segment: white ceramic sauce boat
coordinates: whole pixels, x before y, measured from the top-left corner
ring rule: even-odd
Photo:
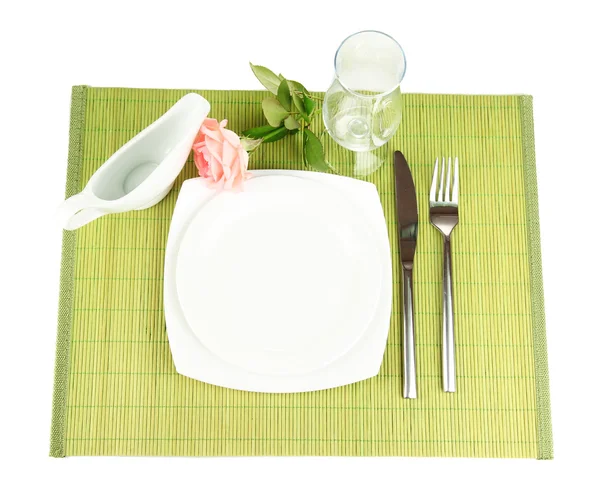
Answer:
[[[171,189],[176,178],[181,171],[187,159],[197,133],[210,110],[210,103],[200,95],[195,93],[189,93],[183,97],[161,117],[117,150],[93,175],[82,192],[71,197],[62,203],[58,210],[59,219],[64,229],[74,230],[106,214],[145,209],[156,204],[164,198]]]

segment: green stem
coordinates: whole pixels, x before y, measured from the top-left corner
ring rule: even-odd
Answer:
[[[306,160],[304,147],[305,141],[305,131],[304,133],[305,127],[303,122],[301,125],[301,144],[302,158],[304,166],[307,167],[307,163]]]

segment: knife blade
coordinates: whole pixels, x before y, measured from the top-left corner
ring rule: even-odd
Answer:
[[[404,383],[403,397],[408,398],[417,398],[416,367],[415,337],[414,330],[413,285],[413,274],[414,258],[417,244],[418,228],[418,213],[416,193],[414,182],[409,166],[404,156],[399,150],[394,153],[394,166],[396,197],[396,210],[398,234],[398,244],[400,251],[403,281],[403,319],[404,323],[403,344]]]

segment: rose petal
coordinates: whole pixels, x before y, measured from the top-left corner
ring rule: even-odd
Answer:
[[[229,190],[232,188],[234,180],[233,178],[227,178],[224,184],[224,189]]]
[[[225,140],[229,142],[232,146],[237,147],[242,144],[241,143],[239,136],[234,132],[226,129],[222,129],[221,132]]]
[[[212,157],[209,164],[213,179],[216,181],[221,180],[223,177],[223,170],[221,162],[217,161],[214,157]]]
[[[196,165],[198,172],[199,176],[204,177],[208,176],[208,163],[204,155],[200,152],[194,154],[194,161]]]
[[[214,139],[216,141],[223,142],[224,140],[223,134],[222,134],[221,130],[207,130],[205,134],[206,137]]]
[[[239,150],[240,164],[241,168],[241,172],[245,175],[247,175],[247,171],[249,162],[249,154],[244,149],[240,147]]]
[[[236,178],[232,188],[234,191],[239,192],[243,190],[243,182],[244,182],[243,178],[239,177],[241,178]]]
[[[241,171],[241,169],[239,155],[236,150],[236,154],[234,160],[234,161],[231,166],[231,178],[235,178],[239,176],[243,176],[243,174]]]
[[[219,128],[219,123],[216,119],[210,118],[205,118],[202,124],[201,129],[209,129],[215,130]]]
[[[227,142],[223,143],[223,167],[224,173],[227,178],[233,176],[232,169],[237,161],[238,152],[234,147]]]
[[[223,143],[207,137],[206,142],[206,147],[209,153],[217,159],[219,163],[222,163]]]

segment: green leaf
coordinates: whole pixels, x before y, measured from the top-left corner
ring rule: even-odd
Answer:
[[[263,138],[270,133],[278,129],[279,128],[268,125],[264,125],[246,130],[242,132],[242,135],[250,138],[257,139]]]
[[[288,81],[289,86],[292,94],[292,100],[295,107],[302,117],[306,122],[310,122],[310,118],[308,116],[305,111],[303,98],[304,96],[304,86],[296,81]]]
[[[310,130],[306,129],[304,131],[305,136],[304,151],[304,157],[307,164],[312,168],[318,171],[326,172],[332,169],[325,159],[325,157],[322,143]]]
[[[284,126],[289,130],[297,130],[300,126],[298,122],[294,117],[290,115],[284,121]]]
[[[262,100],[262,106],[263,112],[269,124],[274,127],[279,127],[282,121],[290,115],[290,114],[279,102],[276,98],[272,97],[268,97]]]
[[[263,66],[254,65],[250,63],[251,68],[253,72],[262,85],[273,94],[277,95],[278,88],[280,83],[282,79],[281,79],[270,70]]]
[[[304,94],[308,94],[308,92],[306,88],[300,83],[296,81],[289,81],[292,87],[301,92]]]
[[[303,100],[305,109],[307,115],[310,117],[316,106],[316,102],[307,96],[305,95]]]
[[[308,116],[305,111],[303,99],[299,96],[297,94],[293,94],[292,98],[295,107],[300,114],[303,119],[307,122],[310,122],[310,118]]]
[[[270,133],[263,138],[263,143],[268,143],[276,141],[281,139],[288,135],[289,131],[285,126],[281,126]]]
[[[292,100],[287,80],[283,79],[278,87],[277,96],[278,100],[285,109],[285,110],[290,111],[291,109],[291,100]]]

